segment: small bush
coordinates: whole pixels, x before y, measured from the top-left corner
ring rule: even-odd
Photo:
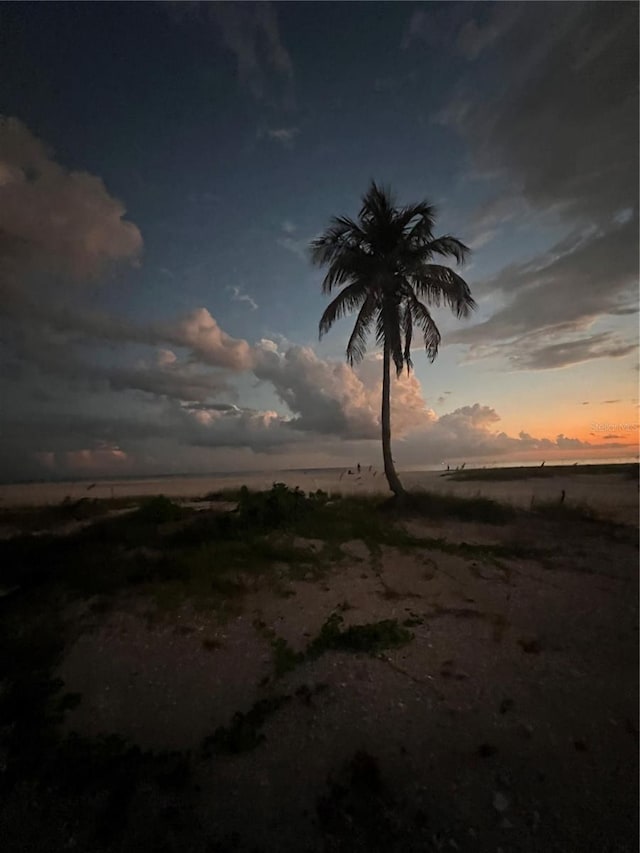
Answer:
[[[268,718],[272,715],[283,705],[290,701],[291,696],[276,696],[259,700],[247,713],[235,712],[229,727],[220,726],[212,736],[206,738],[203,743],[203,751],[204,757],[209,757],[212,753],[221,754],[237,754],[249,751],[260,745],[265,739],[265,735],[261,730]]]
[[[464,521],[494,524],[506,524],[516,516],[516,511],[513,506],[495,501],[485,497],[461,497],[456,495],[425,492],[417,492],[409,494],[406,508],[409,513],[417,514],[434,518],[454,518]]]
[[[280,529],[293,526],[298,519],[310,510],[312,503],[298,487],[291,489],[282,483],[274,483],[271,490],[267,492],[251,492],[245,487],[241,488],[238,510],[240,522],[246,527],[264,529]]]
[[[364,652],[370,654],[376,654],[388,648],[395,648],[408,644],[415,636],[408,630],[398,624],[397,620],[393,619],[359,625],[354,625],[342,630],[343,616],[339,613],[333,612],[323,625],[318,635],[310,644],[306,653],[307,657],[313,659],[328,650],[355,652]]]
[[[151,524],[162,524],[179,520],[185,516],[185,510],[163,495],[159,495],[145,501],[139,508],[135,514],[137,520]]]

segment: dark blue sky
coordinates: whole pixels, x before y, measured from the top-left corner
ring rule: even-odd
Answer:
[[[463,328],[454,318],[438,315],[446,344],[434,368],[418,357],[406,439],[447,417],[463,453],[529,452],[517,443],[519,431],[554,440],[559,433],[591,441],[581,402],[620,398],[620,419],[635,418],[637,223],[637,9],[634,4],[289,3],[276,4],[6,3],[0,7],[0,113],[21,123],[0,152],[8,177],[0,183],[7,199],[0,230],[16,240],[34,240],[29,269],[4,272],[11,303],[5,345],[15,371],[6,388],[12,406],[7,431],[22,437],[43,385],[59,385],[58,403],[45,406],[53,419],[92,419],[74,440],[48,446],[34,425],[29,442],[16,440],[20,459],[50,453],[61,472],[77,450],[117,444],[136,470],[161,469],[172,446],[185,466],[219,466],[234,422],[239,428],[234,452],[259,468],[265,447],[295,461],[301,437],[321,443],[324,462],[345,455],[364,434],[319,416],[325,402],[343,409],[353,395],[334,374],[349,328],[344,322],[319,346],[316,324],[325,302],[305,251],[332,214],[357,212],[359,198],[372,178],[391,184],[403,202],[428,197],[440,207],[439,231],[456,233],[476,250],[464,273],[479,303],[478,315]],[[195,349],[183,323],[204,308],[224,332],[253,349],[262,338],[277,344],[279,364],[264,367],[264,352],[230,364]],[[35,221],[40,210],[70,209],[81,224],[83,204],[93,211],[74,233],[102,259],[73,274],[47,263],[47,251],[61,260],[75,238]],[[308,347],[336,385],[322,385],[324,399],[308,399],[299,347]],[[235,406],[233,413],[196,426],[211,436],[192,435],[184,413],[195,406]],[[166,430],[148,430],[148,443],[164,442],[151,464],[141,451],[146,423],[166,420]],[[256,423],[266,410],[282,418],[265,443]],[[76,191],[74,173],[87,173],[104,182],[104,198],[95,187]],[[39,317],[18,304],[26,295],[53,306]],[[110,427],[104,411],[134,420],[131,432]],[[433,457],[452,453],[442,424]],[[199,371],[208,374],[202,388],[180,388]],[[214,448],[204,462],[193,462],[203,443]],[[33,138],[47,146],[26,162]],[[419,439],[405,462],[419,464]],[[376,389],[362,387],[367,412]],[[296,379],[284,378],[287,356]],[[44,180],[51,163],[62,172]],[[125,220],[138,230],[117,232]],[[566,398],[567,376],[576,391]]]

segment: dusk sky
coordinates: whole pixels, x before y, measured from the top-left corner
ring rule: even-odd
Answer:
[[[342,320],[319,342],[318,321],[328,299],[320,291],[322,271],[311,266],[307,247],[336,214],[356,215],[371,179],[392,187],[401,203],[429,199],[439,210],[436,233],[456,235],[474,249],[461,271],[479,306],[468,320],[434,308],[444,342],[433,365],[414,342],[414,373],[392,383],[393,456],[401,469],[450,463],[637,457],[638,449],[638,9],[637,3],[139,3],[3,3],[0,7],[0,394],[0,480],[380,464],[379,417],[382,364],[372,339],[367,359],[354,372],[343,359],[352,320]]]

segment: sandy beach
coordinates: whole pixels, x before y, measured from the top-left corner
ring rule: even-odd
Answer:
[[[141,497],[161,494],[174,499],[200,498],[209,493],[246,486],[252,490],[267,490],[276,482],[281,482],[292,488],[298,487],[307,493],[320,489],[329,493],[373,495],[390,493],[383,472],[363,467],[359,473],[355,467],[347,469],[269,471],[205,476],[166,477],[116,480],[53,482],[0,485],[0,507],[60,504],[66,497],[72,500]],[[633,524],[638,522],[638,481],[617,473],[590,474],[587,466],[555,469],[551,465],[545,478],[535,477],[536,469],[529,469],[530,478],[501,481],[472,480],[456,481],[438,471],[402,471],[402,479],[406,488],[413,491],[426,491],[470,497],[483,496],[526,508],[533,502],[559,500],[564,490],[566,503],[574,505],[587,505],[606,517]]]
[[[227,501],[158,501],[96,517],[57,536],[18,536],[0,542],[4,596],[0,598],[0,648],[6,649],[0,706],[7,714],[0,750],[14,784],[0,809],[0,831],[8,850],[189,851],[196,853],[436,853],[447,849],[475,853],[633,853],[637,839],[637,531],[565,509],[497,515],[483,521],[469,516],[480,502],[431,501],[425,513],[394,513],[375,501],[306,501],[308,512],[291,511],[290,494],[281,489],[283,518],[243,512]],[[474,494],[478,491],[525,505],[532,499],[556,499],[561,488],[617,515],[633,515],[638,483],[622,474],[564,474],[506,482],[453,482],[434,473],[405,475],[407,486]],[[166,491],[183,499],[238,483],[238,477],[113,483],[133,493]],[[363,477],[289,473],[289,482],[306,489],[380,487]],[[254,488],[270,484],[266,475],[249,481]],[[58,502],[65,484],[45,493]],[[259,494],[253,507],[274,510]]]

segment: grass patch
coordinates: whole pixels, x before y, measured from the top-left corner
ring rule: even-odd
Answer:
[[[87,521],[98,518],[113,510],[130,507],[132,503],[130,499],[93,499],[85,497],[74,501],[68,497],[58,504],[27,507],[4,508],[0,509],[0,525],[6,526],[25,533],[34,533],[46,530],[53,530],[75,522]]]
[[[305,654],[296,651],[288,644],[284,638],[278,637],[274,637],[271,643],[273,655],[274,671],[275,677],[278,678],[293,670],[301,663],[305,660]]]
[[[501,482],[518,480],[550,478],[556,476],[593,475],[607,475],[618,474],[627,479],[637,480],[639,475],[639,463],[622,463],[620,464],[600,464],[553,466],[540,466],[536,467],[524,466],[505,468],[467,469],[460,471],[445,472],[441,475],[453,481],[472,481]]]
[[[469,522],[478,522],[496,525],[503,525],[513,520],[516,516],[516,509],[508,504],[503,503],[484,497],[462,497],[454,495],[428,492],[413,492],[408,495],[407,501],[406,512],[411,515],[432,518],[454,518],[458,520]]]
[[[143,523],[157,525],[178,521],[186,517],[192,513],[192,510],[179,506],[163,495],[159,495],[146,500],[141,504],[136,512],[137,519]]]
[[[202,748],[203,757],[207,758],[214,754],[236,755],[253,750],[266,739],[262,729],[268,719],[285,704],[289,702],[291,697],[287,695],[280,695],[258,700],[247,713],[236,712],[228,726],[220,726],[214,733],[203,741]]]
[[[308,659],[314,659],[327,651],[341,651],[374,655],[391,648],[396,648],[405,645],[414,639],[413,633],[401,625],[394,619],[382,620],[378,622],[359,625],[352,625],[343,629],[343,616],[339,613],[333,612],[323,625],[317,637],[310,642],[305,655]]]
[[[561,502],[558,500],[553,501],[547,500],[532,500],[531,507],[531,513],[542,517],[551,519],[555,521],[585,521],[589,522],[600,521],[598,514],[594,509],[585,504],[578,504]]]
[[[254,620],[254,628],[270,642],[273,655],[274,675],[277,679],[305,662],[314,660],[329,651],[339,651],[353,653],[362,653],[375,656],[388,649],[396,648],[406,645],[414,639],[414,635],[404,624],[400,625],[396,619],[384,620],[343,628],[344,618],[341,612],[333,611],[323,624],[317,636],[310,641],[304,651],[296,652],[285,639],[278,636],[260,620]]]
[[[313,699],[328,689],[327,683],[320,682],[312,687],[304,683],[296,689],[294,694],[280,694],[257,700],[247,713],[235,712],[228,726],[218,727],[214,734],[204,739],[201,749],[202,756],[209,759],[213,754],[222,755],[237,755],[254,750],[267,739],[262,730],[269,719],[284,706],[295,699],[309,707],[313,705]]]

